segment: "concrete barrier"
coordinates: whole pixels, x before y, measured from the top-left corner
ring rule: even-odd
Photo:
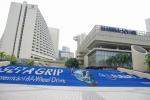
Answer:
[[[149,68],[145,62],[145,57],[147,53],[147,51],[143,48],[139,46],[133,45],[131,47],[132,53],[132,57],[133,69],[138,71],[145,72],[149,72],[150,70]]]
[[[6,66],[10,64],[10,61],[0,61],[0,68],[2,66]]]
[[[137,71],[127,69],[123,68],[118,68],[116,69],[122,72],[125,72],[129,74],[138,76],[138,77],[150,79],[150,74],[149,73],[145,73]]]

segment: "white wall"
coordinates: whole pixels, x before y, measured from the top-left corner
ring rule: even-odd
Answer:
[[[8,16],[7,22],[4,33],[1,39],[2,39],[1,42],[2,42],[1,45],[1,49],[0,51],[6,52],[8,54],[13,54],[13,50],[15,39],[16,34],[17,30],[18,21],[20,13],[21,8],[21,4],[19,3],[13,3],[15,2],[11,3]]]
[[[19,58],[23,58],[30,59],[32,46],[32,43],[34,31],[34,26],[36,18],[37,8],[38,7],[32,8],[31,8],[28,6],[29,7],[27,11],[26,16],[24,28],[23,32],[22,41],[21,45]]]
[[[150,32],[150,18],[145,20],[146,26],[146,31],[148,32]],[[149,33],[149,34],[150,34],[150,33]]]
[[[58,51],[59,43],[59,29],[55,28],[49,27],[49,30],[51,37],[54,47],[55,55],[57,60],[59,57],[59,49]]]

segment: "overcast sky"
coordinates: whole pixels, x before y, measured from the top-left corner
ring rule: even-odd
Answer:
[[[73,39],[73,36],[75,36],[78,34],[83,33],[87,33],[88,35],[89,31],[93,28],[95,24],[100,25],[112,26],[117,27],[131,29],[144,31],[146,30],[145,25],[145,19],[150,18],[150,0],[25,0],[30,4],[37,4],[49,27],[53,27],[58,28],[60,29],[59,42],[59,48],[60,50],[62,46],[67,46],[74,52],[76,49],[76,43]],[[1,0],[0,3],[0,38],[3,33],[6,24],[10,3],[11,2],[13,1],[18,2],[23,2],[23,0]]]

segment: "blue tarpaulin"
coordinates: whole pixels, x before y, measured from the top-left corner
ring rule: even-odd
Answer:
[[[48,67],[30,66],[24,66],[11,65],[7,66],[4,66],[0,67],[0,83],[16,84],[35,85],[41,85],[60,86],[90,86],[109,87],[150,87],[150,80],[145,78],[140,78],[136,76],[127,74],[127,73],[122,72],[114,70],[102,70],[84,69],[76,69],[64,68]]]

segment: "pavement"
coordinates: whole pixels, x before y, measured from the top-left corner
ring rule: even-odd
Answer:
[[[34,85],[30,85],[12,84],[0,84],[0,100],[150,100],[150,87],[82,87],[64,86],[50,86]]]

